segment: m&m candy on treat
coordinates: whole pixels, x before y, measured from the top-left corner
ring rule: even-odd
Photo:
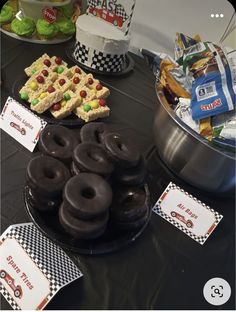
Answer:
[[[60,79],[59,82],[60,86],[63,86],[65,83],[66,82],[65,79]]]
[[[106,107],[106,100],[104,99],[99,99],[99,105],[104,107],[105,105]]]
[[[91,107],[89,104],[85,104],[84,106],[83,104],[83,109],[85,112],[89,112],[92,108]]]
[[[47,77],[49,73],[48,72],[47,70],[42,70],[42,74],[46,77]]]
[[[88,79],[88,84],[91,85],[94,83],[94,80],[91,78]]]
[[[98,91],[102,90],[103,86],[101,84],[97,84],[96,89]]]
[[[64,94],[64,99],[67,101],[71,99],[71,96],[67,93]]]
[[[99,106],[98,100],[94,100],[90,102],[90,107],[91,105],[92,109],[97,109]]]
[[[78,84],[80,82],[80,78],[78,77],[74,77],[73,79],[73,83],[76,84]]]
[[[49,93],[53,93],[55,90],[56,89],[52,86],[49,86],[47,90]]]
[[[45,66],[46,65],[48,67],[52,66],[51,65],[51,61],[49,59],[45,59],[43,62]]]
[[[38,84],[34,81],[33,80],[30,84],[30,88],[34,91],[36,91],[38,88]]]
[[[53,111],[57,111],[61,109],[61,105],[59,101],[58,103],[53,104],[52,109]]]
[[[39,103],[39,100],[37,99],[33,99],[31,103],[34,107],[36,105]]]
[[[59,68],[58,66],[56,70],[57,72],[59,74],[63,73],[64,69],[63,67],[59,66]]]
[[[62,61],[61,57],[56,57],[55,59],[55,63],[59,65],[63,64],[62,63]]]
[[[82,98],[86,98],[87,94],[88,93],[84,90],[82,90],[80,91],[80,95]]]
[[[45,80],[44,80],[43,76],[37,76],[36,79],[38,83],[44,83]]]
[[[76,67],[75,69],[75,73],[81,74],[81,71],[79,67]]]
[[[25,101],[28,101],[29,98],[28,93],[24,92],[20,93],[20,98]]]

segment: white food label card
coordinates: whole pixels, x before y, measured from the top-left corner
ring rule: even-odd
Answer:
[[[195,240],[199,243],[203,245],[207,239],[214,230],[221,220],[224,217],[209,207],[193,196],[173,183],[171,181],[160,197],[153,208],[153,211]]]
[[[73,262],[62,249],[41,234],[33,223],[24,223],[10,226],[0,237],[0,291],[14,310],[42,310],[49,302],[52,298],[61,288],[82,276],[81,272]]]
[[[40,133],[43,130],[47,123],[36,115],[31,111],[9,96],[6,102],[1,113],[0,120],[0,128],[11,136],[30,151],[33,151],[38,141]]]

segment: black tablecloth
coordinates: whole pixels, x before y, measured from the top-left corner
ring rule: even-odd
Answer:
[[[113,130],[117,130],[133,141],[146,156],[148,161],[148,180],[153,204],[171,180],[175,182],[223,215],[223,219],[215,231],[203,246],[199,244],[158,216],[153,214],[150,223],[141,236],[133,243],[113,253],[97,256],[88,256],[68,253],[83,272],[84,277],[67,286],[58,293],[48,305],[47,309],[172,309],[213,309],[218,308],[207,303],[203,296],[203,286],[210,278],[219,277],[226,279],[230,283],[232,290],[232,295],[229,301],[219,308],[224,309],[233,309],[235,305],[235,212],[233,199],[218,199],[211,195],[206,195],[181,181],[171,173],[161,161],[153,144],[152,124],[157,102],[154,89],[154,78],[151,72],[143,60],[137,56],[130,54],[135,62],[134,70],[125,76],[114,77],[96,76],[111,89],[110,103],[111,115],[106,121]],[[22,191],[25,180],[25,172],[31,153],[6,134],[1,131],[1,233],[10,225],[31,221],[26,213],[23,202]],[[1,50],[2,66],[1,105],[3,106],[7,97],[12,94],[14,81],[23,75],[23,69],[45,52],[51,55],[60,55],[72,66],[72,62],[67,56],[66,49],[72,42],[53,45],[32,44],[15,40],[2,34],[1,39]],[[8,303],[2,298],[1,303],[1,309],[10,309]]]

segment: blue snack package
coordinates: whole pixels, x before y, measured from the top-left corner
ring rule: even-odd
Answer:
[[[229,111],[233,110],[236,104],[236,96],[233,85],[231,68],[230,67],[226,56],[222,48],[212,43],[200,42],[186,50],[183,59],[183,66],[188,74],[193,76],[191,98],[191,102],[192,116],[194,120],[198,120],[217,115]]]

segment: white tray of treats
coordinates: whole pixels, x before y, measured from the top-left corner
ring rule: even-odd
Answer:
[[[55,56],[51,57],[45,53],[31,64],[29,67],[25,68],[25,74],[14,83],[13,88],[13,94],[18,101],[38,115],[43,119],[49,123],[57,123],[65,125],[75,125],[101,118],[108,117],[111,109],[107,106],[106,98],[110,95],[109,89],[103,85],[91,74],[86,74],[81,68],[76,65],[71,67],[59,57]]]
[[[34,43],[43,44],[56,44],[68,41],[74,36],[71,36],[63,38],[54,38],[50,39],[50,41],[46,39],[39,39],[33,38],[21,37],[16,34],[5,30],[1,28],[0,27],[0,31],[8,36],[21,41]]]
[[[78,6],[74,6],[71,0],[52,1],[24,0],[8,0],[2,8],[0,12],[0,30],[5,34],[16,39],[27,42],[45,44],[54,44],[63,42],[69,40],[75,33],[75,22],[80,13],[80,9]]]

